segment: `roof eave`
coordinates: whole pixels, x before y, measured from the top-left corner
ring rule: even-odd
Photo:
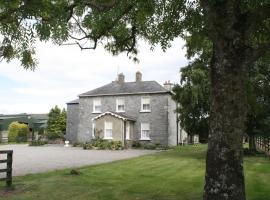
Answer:
[[[145,94],[164,94],[169,93],[167,94],[172,94],[172,92],[170,91],[159,91],[155,92],[144,92],[128,93],[122,93],[106,94],[82,94],[77,97],[92,97],[107,96],[114,96],[118,95],[116,96],[130,95]]]

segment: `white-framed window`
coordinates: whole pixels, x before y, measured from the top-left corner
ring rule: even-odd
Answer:
[[[104,133],[104,139],[113,139],[112,133],[113,129],[113,125],[112,122],[106,122],[105,120],[105,124],[104,127],[105,125],[104,130],[105,130]]]
[[[141,140],[150,140],[150,124],[148,123],[141,123]]]
[[[150,97],[142,97],[141,100],[141,112],[150,112]]]
[[[117,98],[116,101],[116,112],[125,112],[125,99],[123,98]]]
[[[101,99],[94,99],[93,102],[93,113],[101,113]]]
[[[130,122],[127,121],[126,124],[126,140],[130,140]]]

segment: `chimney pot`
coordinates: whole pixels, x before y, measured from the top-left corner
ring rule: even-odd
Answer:
[[[139,71],[137,71],[136,74],[136,82],[138,82],[142,81],[142,73]]]
[[[171,91],[172,91],[173,85],[173,84],[169,82],[171,81],[165,81],[164,85],[163,83],[165,89]]]
[[[119,73],[121,74],[118,74],[118,78],[117,82],[120,84],[124,83],[125,81],[125,77],[123,73]]]

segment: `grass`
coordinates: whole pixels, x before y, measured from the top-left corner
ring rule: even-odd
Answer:
[[[4,192],[4,184],[0,182],[0,200],[2,195],[5,200],[35,200],[33,199],[43,200],[111,200],[201,200],[204,181],[205,156],[206,146],[201,145],[197,146],[191,146],[179,147],[175,149],[151,155],[144,156],[127,160],[77,169],[82,174],[78,175],[70,175],[70,169],[54,171],[52,172],[18,177],[14,178],[14,190],[9,192]],[[248,200],[263,200],[270,199],[270,159],[263,157],[245,157],[245,164],[246,186]]]

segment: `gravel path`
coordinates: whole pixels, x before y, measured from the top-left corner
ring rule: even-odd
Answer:
[[[127,159],[157,152],[158,151],[144,150],[122,150],[118,151],[100,150],[84,150],[78,147],[63,147],[63,145],[50,145],[34,147],[31,147],[25,144],[20,145],[0,145],[0,150],[6,150],[13,149],[14,153],[13,158],[13,175],[18,176],[42,172],[51,171],[57,169],[71,168],[110,162],[117,160]],[[5,164],[0,164],[0,169],[5,168]],[[0,154],[0,159],[3,159],[4,156]],[[0,174],[1,178],[4,174]]]

